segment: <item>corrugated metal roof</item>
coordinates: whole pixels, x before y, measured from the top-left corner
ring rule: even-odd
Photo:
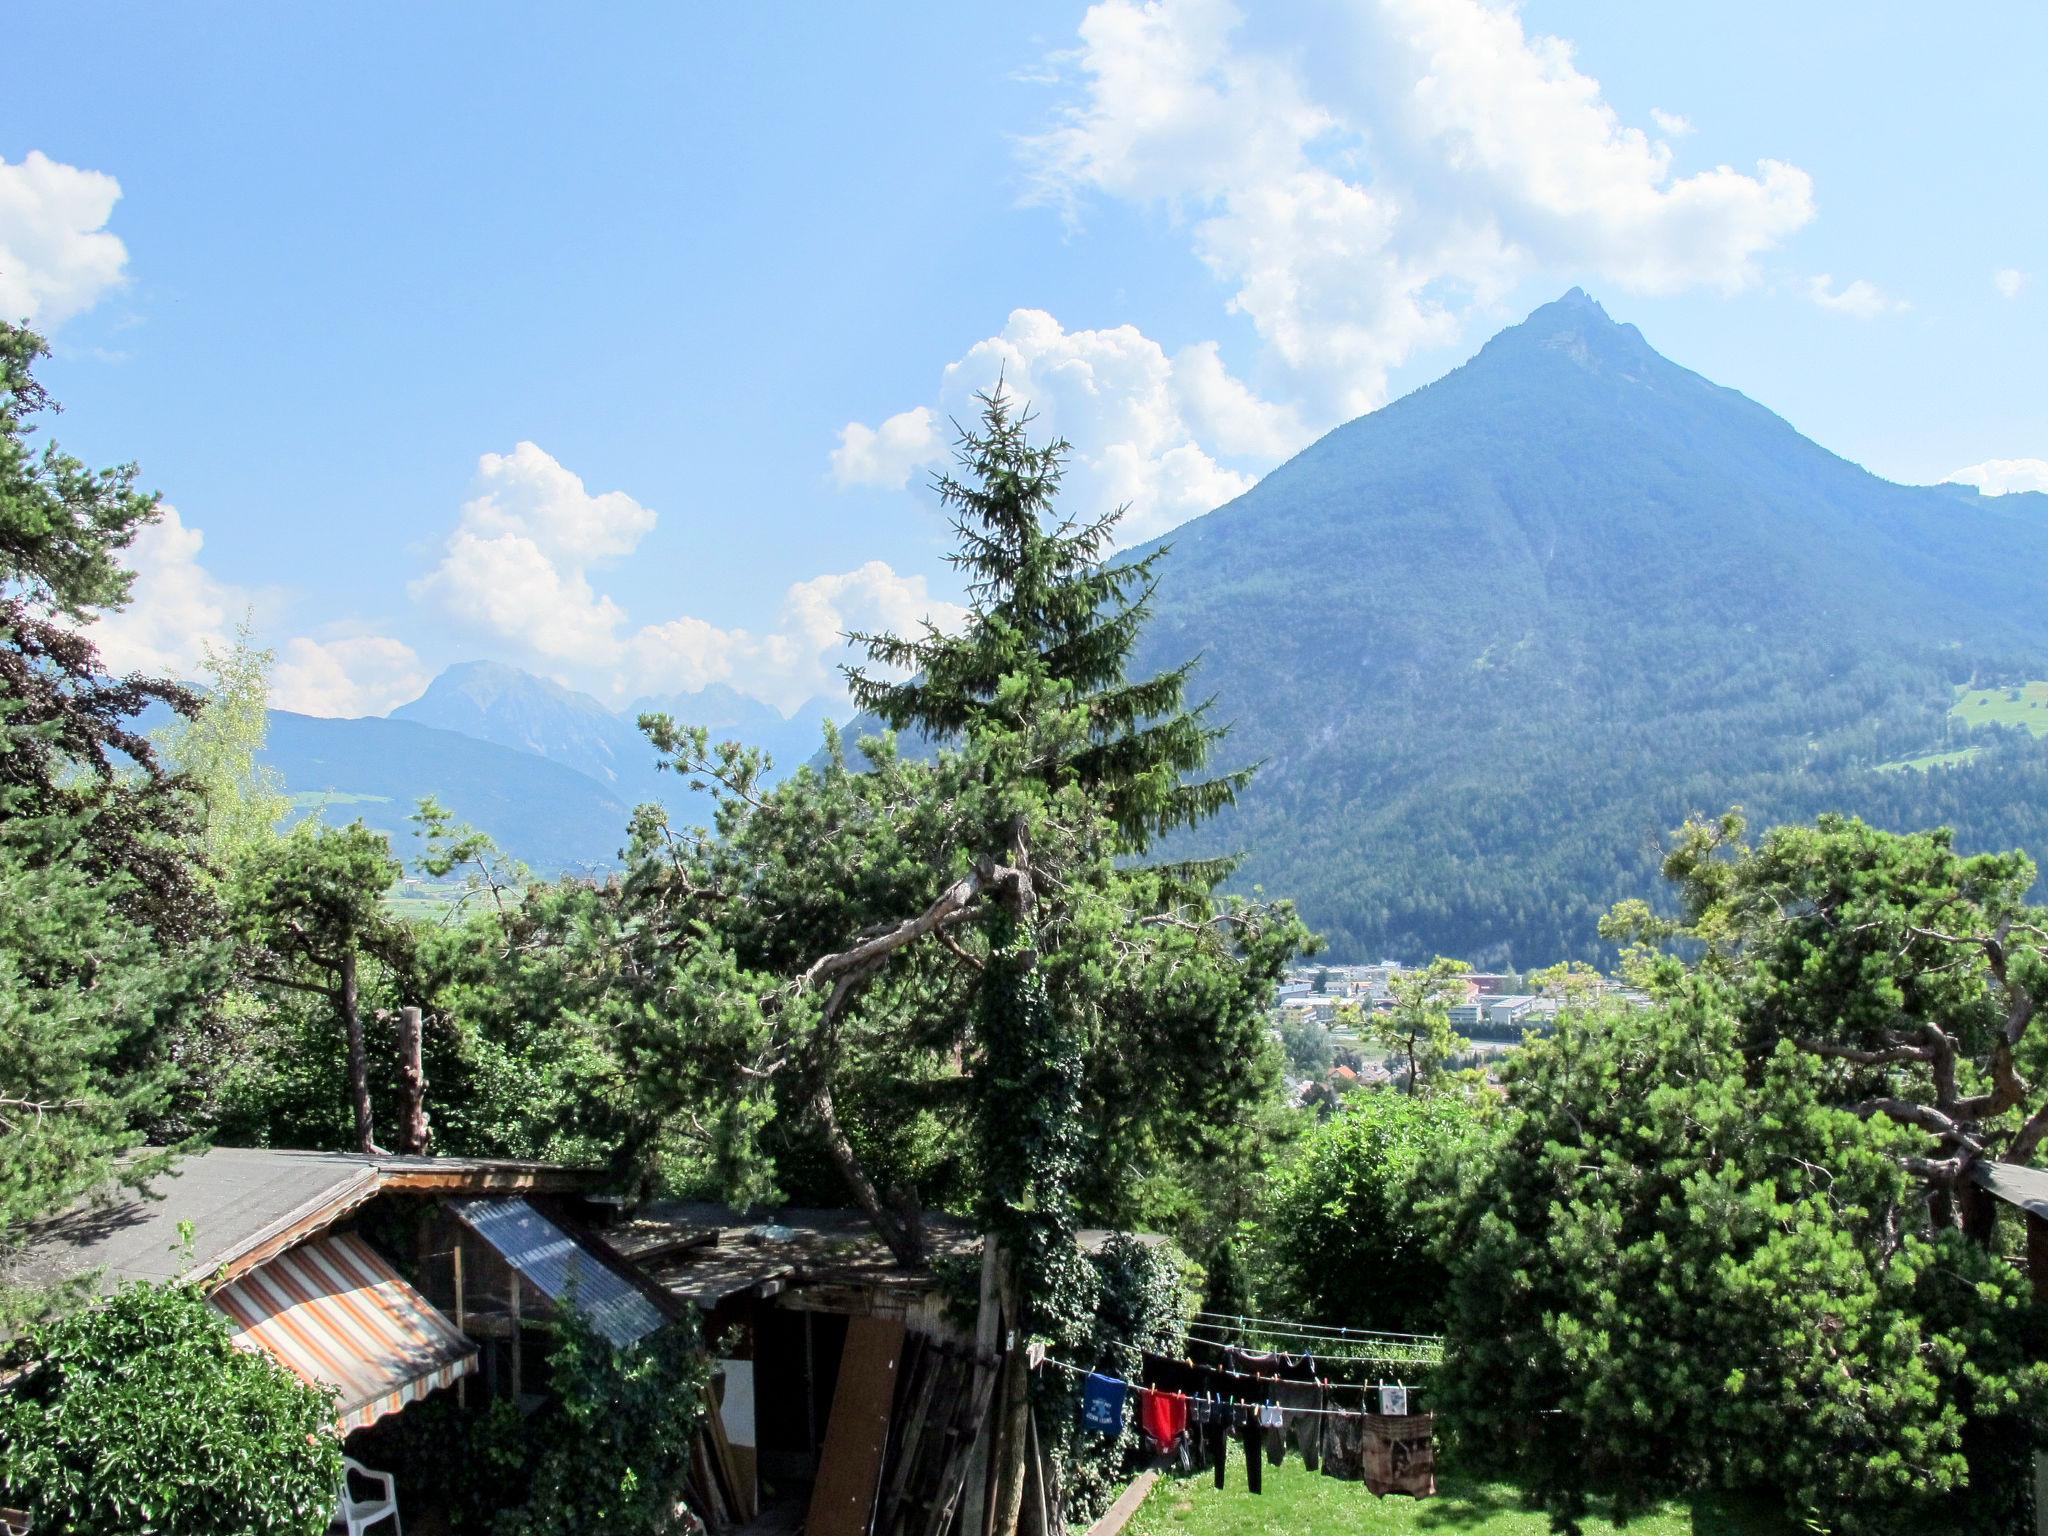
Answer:
[[[553,1302],[572,1305],[617,1347],[624,1348],[659,1328],[665,1319],[650,1299],[595,1252],[518,1197],[499,1199],[458,1199],[448,1202],[453,1213]]]

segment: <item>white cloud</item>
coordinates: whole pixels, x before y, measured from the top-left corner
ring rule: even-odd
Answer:
[[[509,454],[485,453],[478,461],[479,494],[464,505],[435,570],[411,586],[414,597],[438,599],[456,618],[523,644],[544,657],[574,663],[603,666],[617,654],[616,633],[627,617],[614,601],[594,591],[588,572],[629,554],[656,522],[656,514],[620,491],[592,496],[580,479],[532,442],[522,442]]]
[[[1684,115],[1653,107],[1649,114],[1659,130],[1670,137],[1682,137],[1690,135],[1695,131],[1694,125]]]
[[[325,717],[381,716],[394,707],[418,697],[430,679],[412,648],[394,637],[359,635],[324,641],[298,636],[285,643],[271,676],[270,703],[276,708]]]
[[[914,417],[927,428],[919,462],[939,462],[946,451],[934,424],[942,418],[970,422],[977,410],[974,396],[1003,380],[1011,394],[1035,413],[1040,438],[1065,437],[1073,446],[1061,504],[1070,512],[1091,517],[1125,504],[1131,509],[1118,534],[1124,542],[1138,542],[1239,495],[1254,483],[1253,468],[1263,468],[1301,447],[1312,434],[1294,409],[1262,400],[1225,368],[1215,343],[1199,343],[1173,355],[1132,326],[1070,332],[1042,309],[1017,309],[1000,332],[977,343],[944,370],[938,389],[938,408],[919,407],[890,418],[879,430],[849,423],[833,461],[836,474],[847,444],[867,444],[886,436],[891,425]],[[904,484],[905,473],[867,483]],[[1222,463],[1225,457],[1251,461],[1247,468]]]
[[[1595,274],[1640,292],[1742,288],[1757,280],[1757,259],[1813,217],[1812,181],[1800,168],[1764,159],[1748,175],[1725,165],[1680,176],[1669,145],[1623,123],[1559,38],[1526,34],[1518,10],[1469,0],[1378,0],[1342,17],[1343,44],[1318,52],[1314,74],[1291,56],[1238,46],[1239,12],[1226,0],[1101,0],[1082,21],[1078,97],[1052,129],[1025,142],[1038,196],[1074,209],[1088,193],[1159,207],[1189,221],[1193,248],[1321,411],[1357,413],[1385,400],[1388,372],[1419,347],[1453,339],[1464,316],[1538,270]]]
[[[165,504],[158,520],[142,528],[122,556],[122,564],[136,575],[129,604],[121,610],[99,614],[88,631],[108,672],[197,677],[208,644],[220,649],[229,643],[234,618],[247,608],[247,597],[211,575],[199,560],[205,537],[201,529],[185,527],[177,508]]]
[[[1947,481],[1972,485],[1987,494],[1996,495],[2017,492],[2048,492],[2048,460],[2033,458],[1993,459],[1959,469],[1945,477]]]
[[[204,531],[185,525],[177,509],[166,505],[159,520],[143,528],[123,555],[123,565],[136,574],[130,601],[124,608],[95,616],[89,631],[107,671],[201,680],[207,650],[224,651],[234,644],[237,621],[261,604],[259,596],[217,579],[203,564]],[[273,706],[324,717],[378,714],[418,694],[428,680],[411,648],[395,639],[369,634],[356,634],[326,641],[294,636],[282,645],[270,680]]]
[[[1823,308],[1859,319],[1870,319],[1884,313],[1902,311],[1910,307],[1902,301],[1893,300],[1875,285],[1864,279],[1857,279],[1836,290],[1831,274],[1819,274],[1807,279],[1807,292],[1813,302]]]
[[[1994,271],[1992,280],[1995,288],[2002,298],[2009,300],[2016,299],[2030,282],[2030,274],[2020,269],[2008,267]]]
[[[818,695],[841,696],[844,686],[836,665],[846,655],[841,635],[854,630],[917,634],[928,619],[943,629],[956,627],[966,615],[960,606],[930,597],[922,576],[900,576],[885,562],[871,561],[853,571],[820,576],[791,586],[784,595],[776,628],[766,633],[720,628],[698,618],[682,618],[642,628],[630,638],[618,691],[651,692],[692,691],[714,683],[728,683],[787,712]]]
[[[122,241],[104,228],[122,191],[113,176],[64,164],[32,150],[16,165],[0,159],[0,318],[52,328],[89,307],[122,282],[127,253]]]
[[[687,691],[721,681],[788,711],[817,695],[842,693],[835,663],[846,653],[840,634],[856,627],[913,630],[924,617],[955,623],[961,610],[929,596],[923,577],[901,577],[881,562],[795,584],[785,594],[776,626],[764,631],[723,627],[686,615],[634,627],[626,610],[596,585],[601,569],[631,555],[656,524],[658,514],[621,491],[592,495],[581,479],[532,442],[522,442],[511,454],[483,454],[478,465],[479,493],[464,504],[431,572],[410,586],[415,598],[437,603],[457,620],[523,653],[524,659],[615,699],[651,692]],[[332,654],[350,641],[287,656],[304,667],[294,684],[322,697],[382,697],[398,693],[411,661],[392,652]],[[880,445],[850,477],[873,479],[881,452],[903,454],[906,434],[886,426],[862,440],[850,429],[843,439]],[[351,681],[336,683],[325,668],[339,659]]]
[[[842,429],[840,445],[831,455],[832,474],[838,487],[869,486],[887,489],[903,489],[914,471],[943,461],[947,450],[934,412],[928,407],[919,406],[887,418],[875,429],[853,421]]]

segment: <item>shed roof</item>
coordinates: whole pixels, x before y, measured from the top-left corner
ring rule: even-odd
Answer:
[[[1997,1198],[2027,1211],[2033,1215],[2048,1218],[2048,1171],[2019,1165],[1985,1160],[1972,1165],[1969,1177]]]
[[[607,1241],[673,1294],[708,1311],[728,1298],[754,1289],[763,1294],[806,1285],[861,1286],[883,1291],[927,1292],[937,1283],[931,1267],[906,1268],[898,1264],[860,1209],[791,1207],[745,1213],[711,1202],[662,1201],[649,1203],[604,1233]],[[971,1222],[943,1212],[927,1212],[924,1225],[933,1259],[978,1257],[982,1239]],[[1098,1252],[1113,1234],[1100,1228],[1079,1231],[1076,1244],[1085,1252]],[[1156,1246],[1164,1238],[1142,1233],[1139,1240]]]
[[[167,1174],[151,1180],[146,1193],[114,1185],[65,1212],[35,1225],[4,1278],[11,1284],[43,1288],[98,1270],[101,1289],[134,1280],[194,1282],[226,1267],[231,1278],[385,1191],[475,1192],[586,1188],[596,1175],[552,1165],[456,1158],[378,1156],[280,1149],[216,1147],[180,1159]],[[189,1245],[180,1228],[189,1221]]]

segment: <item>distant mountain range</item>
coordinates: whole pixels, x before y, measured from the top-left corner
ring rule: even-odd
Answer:
[[[655,753],[636,724],[639,714],[667,712],[683,723],[708,725],[715,740],[736,738],[767,750],[776,764],[771,780],[817,749],[826,715],[822,707],[807,708],[792,719],[718,684],[696,693],[645,698],[616,713],[592,697],[509,666],[482,661],[454,664],[435,678],[420,698],[395,709],[389,718],[327,719],[273,710],[263,760],[278,771],[301,807],[338,823],[359,819],[389,835],[402,857],[417,850],[410,818],[421,798],[432,795],[539,873],[593,872],[616,866],[633,805],[656,800],[693,819],[708,820],[708,805],[673,774],[657,771]]]
[[[2048,849],[2048,691],[2017,688],[2048,675],[2048,495],[1981,496],[1966,486],[1895,486],[1816,446],[1762,406],[1674,364],[1577,289],[1502,334],[1444,379],[1331,432],[1233,502],[1176,530],[1139,660],[1148,671],[1201,655],[1195,687],[1233,727],[1224,760],[1264,764],[1249,795],[1190,850],[1245,850],[1241,884],[1296,897],[1341,960],[1445,954],[1526,965],[1597,954],[1596,920],[1620,896],[1656,893],[1661,842],[1684,815],[1744,804],[1758,823],[1842,808],[1894,827],[1952,824],[1966,847]],[[817,752],[821,714],[790,720],[722,688],[611,711],[596,700],[505,666],[454,666],[389,720],[331,721],[276,715],[268,755],[293,790],[362,796],[326,808],[403,834],[413,801],[432,792],[541,871],[603,867],[617,855],[630,804],[678,795],[631,721],[656,707],[765,747],[786,766]]]

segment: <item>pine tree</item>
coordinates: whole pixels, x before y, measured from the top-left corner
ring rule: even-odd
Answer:
[[[1055,512],[1068,444],[1062,440],[1035,447],[1029,440],[1030,413],[1016,409],[1000,385],[982,400],[981,430],[963,432],[956,455],[966,480],[947,474],[936,483],[959,543],[948,562],[967,575],[972,612],[962,633],[949,636],[928,623],[922,635],[855,634],[875,666],[912,676],[895,682],[856,667],[847,674],[854,701],[898,730],[912,729],[931,741],[975,745],[997,766],[1050,792],[1072,786],[1084,791],[1116,830],[1119,853],[1144,853],[1157,837],[1204,822],[1229,805],[1252,777],[1252,768],[1197,780],[1227,729],[1208,723],[1209,701],[1188,708],[1185,697],[1197,659],[1141,681],[1126,676],[1169,545],[1136,559],[1114,558],[1111,544],[1124,507],[1081,521]]]

